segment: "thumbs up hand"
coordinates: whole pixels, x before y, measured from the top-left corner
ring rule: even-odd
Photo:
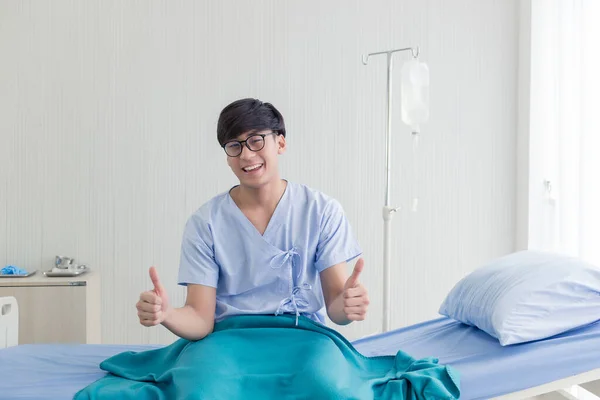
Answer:
[[[364,260],[360,257],[355,266],[352,274],[345,283],[343,295],[344,306],[343,310],[347,319],[351,321],[360,321],[365,319],[369,302],[367,289],[359,282],[359,277],[364,267]]]
[[[143,325],[148,327],[160,324],[167,318],[170,309],[168,296],[164,287],[160,281],[155,267],[151,267],[149,271],[152,282],[154,286],[152,290],[141,293],[139,300],[136,305],[138,312],[139,321]]]

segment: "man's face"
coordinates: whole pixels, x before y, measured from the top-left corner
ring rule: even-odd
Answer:
[[[237,141],[246,141],[241,144],[235,141],[231,141],[226,144],[227,159],[227,163],[238,178],[241,184],[249,187],[256,188],[279,178],[278,163],[278,155],[283,154],[286,147],[285,138],[270,130],[266,130],[258,132],[245,133],[236,138]],[[237,156],[229,156],[238,154]]]

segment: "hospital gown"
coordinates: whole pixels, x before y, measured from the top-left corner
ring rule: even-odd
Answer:
[[[217,288],[215,321],[219,322],[228,316],[250,314],[275,314],[291,313],[297,316],[301,315],[318,322],[325,323],[325,306],[319,277],[319,273],[331,266],[354,259],[362,253],[342,208],[337,200],[304,185],[288,182],[286,189],[262,235],[236,205],[228,192],[218,195],[199,208],[189,219],[186,224],[183,237],[178,281],[180,285],[199,284]]]

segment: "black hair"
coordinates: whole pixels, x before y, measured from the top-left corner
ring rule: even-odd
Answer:
[[[271,103],[264,103],[257,99],[247,98],[238,100],[228,105],[221,111],[217,126],[217,138],[221,147],[228,141],[236,138],[240,135],[247,132],[256,132],[270,129],[285,137],[286,134],[284,120],[280,112]]]

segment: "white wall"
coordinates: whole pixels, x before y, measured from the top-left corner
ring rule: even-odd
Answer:
[[[518,56],[517,123],[517,129],[516,204],[516,225],[515,250],[524,250],[529,248],[529,237],[531,224],[530,217],[530,205],[533,206],[532,210],[536,209],[537,204],[530,204],[530,190],[533,196],[539,195],[540,186],[536,188],[530,178],[530,129],[531,125],[530,118],[531,102],[530,87],[532,78],[531,67],[531,27],[532,7],[531,0],[520,0],[519,5],[519,23],[518,44],[519,52]],[[534,161],[537,155],[533,154]]]
[[[175,288],[181,231],[186,218],[203,202],[235,182],[214,136],[219,109],[234,99],[251,95],[276,104],[287,119],[290,149],[283,159],[284,176],[325,191],[342,202],[364,249],[367,264],[363,280],[371,291],[372,305],[368,321],[341,330],[352,338],[377,331],[381,323],[382,208],[384,196],[385,59],[373,59],[367,67],[360,62],[362,53],[420,44],[422,58],[431,69],[431,122],[423,127],[416,176],[411,159],[411,137],[396,108],[392,199],[405,208],[394,217],[393,328],[436,317],[439,304],[454,283],[481,262],[513,250],[515,240],[518,18],[518,1],[287,1],[219,2],[197,1],[48,1],[0,2],[0,261],[34,269],[50,268],[54,254],[70,255],[102,271],[103,339],[106,343],[170,342],[173,338],[164,328],[147,329],[137,325],[135,305],[139,292],[150,287],[147,268],[156,265],[176,304],[184,301],[183,290]],[[407,54],[396,57],[395,102],[399,105],[399,69]],[[416,214],[409,211],[409,198],[418,192],[421,206]]]

